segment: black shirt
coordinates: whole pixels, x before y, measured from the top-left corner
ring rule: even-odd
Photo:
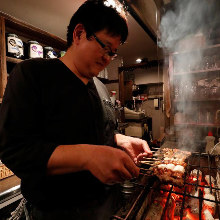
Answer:
[[[47,163],[54,149],[59,145],[88,144],[102,145],[107,143],[113,146],[113,124],[106,134],[106,122],[103,121],[105,113],[102,107],[103,104],[98,93],[93,79],[86,85],[78,78],[58,59],[30,59],[16,65],[9,78],[0,112],[0,157],[3,163],[11,169],[21,180],[21,187],[22,193],[27,200],[39,207],[47,207],[66,206],[71,203],[79,203],[86,199],[96,196],[102,193],[104,185],[89,172],[85,171],[62,175],[46,176]],[[111,136],[111,142],[106,141],[105,136]],[[72,199],[66,204],[67,196]]]

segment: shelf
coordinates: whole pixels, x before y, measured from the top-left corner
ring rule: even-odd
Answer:
[[[136,99],[132,100],[132,101],[136,100],[134,101],[139,103],[142,102],[149,100],[147,99]]]
[[[193,122],[195,123],[174,123],[175,126],[188,126],[203,127],[220,127],[220,124],[210,123],[199,123]]]
[[[206,58],[213,58],[220,53],[220,43],[213,45],[206,45],[195,48],[189,48],[181,51],[179,50],[169,54],[170,86],[170,94],[172,102],[171,107],[171,115],[168,126],[174,125],[176,133],[174,134],[176,138],[180,136],[180,142],[181,140],[181,134],[185,132],[189,129],[200,138],[204,141],[209,130],[213,132],[214,136],[219,136],[220,123],[215,120],[216,111],[219,109],[220,103],[220,95],[218,89],[213,88],[216,84],[215,79],[219,77],[220,69],[216,59],[216,65],[203,66],[206,62]],[[202,80],[207,80],[210,85],[203,91],[204,87],[202,85]],[[191,88],[184,86],[184,83],[189,81],[193,83]],[[183,114],[182,120],[176,120],[179,116],[174,114],[178,112]],[[194,58],[196,63],[191,62],[191,57]],[[205,120],[207,119],[209,114],[211,120]],[[205,147],[206,142],[201,144]]]
[[[16,64],[21,62],[24,60],[21,59],[9,57],[7,55],[6,60],[7,62],[16,63]]]
[[[111,80],[103,78],[97,77],[102,83],[107,84],[115,83],[119,83],[119,82],[118,78],[117,80]]]
[[[203,102],[216,101],[220,101],[220,98],[211,98],[207,97],[206,99],[202,98],[198,99],[200,98],[195,99],[197,98],[193,99],[186,99],[188,100],[184,99],[175,99],[172,101],[177,102]]]
[[[178,73],[176,72],[172,75],[177,76],[181,76],[187,74],[192,74],[201,73],[216,72],[220,71],[220,68],[215,68],[215,69],[201,70],[192,71],[186,72],[180,72]]]
[[[192,49],[193,50],[188,50],[180,52],[176,52],[172,53],[172,55],[176,55],[188,53],[191,53],[204,50],[215,49],[215,48],[220,49],[220,44],[214,44],[216,45],[211,45],[204,47]]]
[[[148,99],[154,99],[161,98],[159,99],[163,98],[163,95],[148,95]]]
[[[153,82],[153,83],[139,84],[136,86],[145,86],[143,87],[149,86],[153,86],[162,85],[165,83],[163,82]]]

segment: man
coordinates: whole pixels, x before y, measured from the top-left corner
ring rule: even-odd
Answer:
[[[18,64],[10,75],[1,108],[0,135],[0,156],[2,160],[21,180],[21,189],[24,196],[32,205],[33,219],[100,219],[101,202],[106,189],[106,184],[118,183],[139,176],[139,169],[136,165],[140,156],[148,156],[151,152],[146,142],[142,140],[122,135],[115,132],[115,121],[112,115],[111,106],[105,93],[105,88],[95,77],[105,68],[116,54],[119,45],[125,41],[128,33],[126,21],[115,9],[106,6],[99,1],[86,1],[73,16],[68,27],[67,40],[68,49],[65,56],[59,59],[31,59]]]

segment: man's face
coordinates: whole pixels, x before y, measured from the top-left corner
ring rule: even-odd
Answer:
[[[86,33],[84,30],[82,33],[78,42],[78,43],[75,48],[76,48],[76,55],[74,58],[74,63],[80,75],[87,78],[91,78],[98,75],[100,71],[102,71],[110,62],[112,58],[113,57],[110,57],[108,52],[117,52],[117,50],[120,44],[120,36],[113,36],[106,31],[107,30],[103,30],[95,33],[96,39],[93,35],[89,40],[86,37]],[[107,47],[103,48],[98,41],[101,41]]]

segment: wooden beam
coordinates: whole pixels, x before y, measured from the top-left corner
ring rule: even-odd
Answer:
[[[153,41],[156,45],[157,43],[157,37],[155,32],[154,34],[154,32],[150,26],[145,24],[135,11],[132,6],[132,4],[130,0],[118,0],[119,2],[127,8],[127,10],[139,24],[143,29],[149,36]]]
[[[4,18],[0,16],[0,34],[1,38],[0,39],[0,98],[3,98],[4,91],[6,87],[7,81],[7,74],[6,57],[6,49],[5,32],[5,20]]]

